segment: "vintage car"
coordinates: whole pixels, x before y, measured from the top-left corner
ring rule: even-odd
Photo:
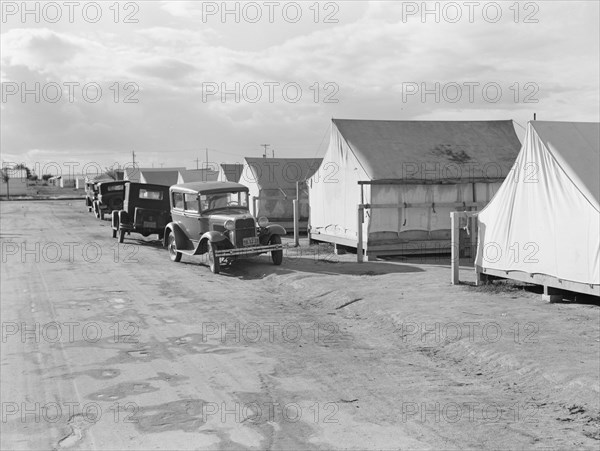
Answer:
[[[118,236],[121,244],[124,240],[125,233],[130,234],[133,232],[138,233],[146,237],[152,234],[158,234],[158,238],[162,240],[165,227],[171,220],[170,212],[169,191],[169,187],[161,185],[137,183],[129,181],[125,183],[123,209],[112,211],[112,224],[113,238]]]
[[[122,181],[113,181],[101,182],[97,184],[98,193],[96,201],[94,199],[92,206],[96,217],[102,220],[104,217],[105,212],[112,213],[113,210],[118,210],[122,209],[123,205],[124,187],[125,181],[121,180]]]
[[[98,191],[97,190],[97,183],[93,181],[86,181],[85,185],[86,203],[86,207],[88,208],[88,212],[92,212],[93,207],[93,203],[97,198]]]
[[[278,224],[270,224],[265,216],[256,220],[249,210],[248,204],[248,188],[238,183],[214,181],[178,184],[170,187],[170,198],[172,222],[166,226],[164,234],[164,243],[168,250],[172,261],[179,262],[183,254],[190,255],[207,254],[209,265],[212,272],[216,274],[220,272],[221,262],[229,263],[238,258],[251,257],[270,252],[274,265],[281,265],[283,257],[283,248],[281,236],[286,234],[286,230]]]

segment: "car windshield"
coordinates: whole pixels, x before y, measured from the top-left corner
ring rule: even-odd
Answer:
[[[235,191],[233,192],[224,192],[204,194],[200,194],[200,205],[202,211],[231,207],[248,209],[248,193],[244,191]]]
[[[106,188],[107,191],[123,191],[124,189],[124,185],[108,185]]]

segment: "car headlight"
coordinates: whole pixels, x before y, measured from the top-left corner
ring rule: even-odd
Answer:
[[[231,231],[235,229],[235,224],[233,220],[227,220],[224,224],[224,226],[226,229]]]
[[[258,225],[261,227],[265,227],[268,225],[269,221],[267,217],[266,217],[263,216],[258,219]]]

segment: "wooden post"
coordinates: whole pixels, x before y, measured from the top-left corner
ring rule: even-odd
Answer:
[[[459,284],[459,265],[460,261],[459,256],[460,254],[459,249],[460,251],[459,234],[459,223],[460,219],[459,212],[450,212],[451,218],[451,283],[454,285]]]
[[[293,216],[294,238],[294,246],[297,247],[299,246],[299,223],[300,219],[299,202],[296,198],[292,201],[293,205]]]
[[[363,248],[363,233],[364,211],[364,205],[360,204],[358,207],[358,227],[357,234],[358,232],[357,253],[357,262],[361,263],[364,261]]]

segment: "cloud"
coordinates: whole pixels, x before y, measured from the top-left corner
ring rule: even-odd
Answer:
[[[514,118],[524,123],[536,111],[539,117],[567,120],[598,120],[598,53],[597,4],[540,5],[538,24],[515,23],[509,15],[497,24],[481,21],[453,24],[401,19],[402,5],[387,2],[362,5],[362,14],[344,14],[345,3],[340,3],[339,24],[273,24],[225,24],[204,24],[198,18],[199,7],[186,2],[171,2],[160,4],[144,4],[145,17],[155,14],[154,20],[128,28],[32,28],[12,29],[2,33],[2,81],[73,81],[102,83],[103,97],[98,103],[61,101],[57,103],[21,103],[16,96],[2,104],[3,152],[64,152],[114,156],[132,149],[159,158],[187,161],[199,148],[208,147],[242,155],[266,141],[280,152],[305,152],[312,157],[332,117],[383,119],[475,119]],[[435,84],[499,82],[505,95],[496,103],[488,102],[479,95],[472,103],[464,98],[458,103],[413,96],[410,102],[403,101],[402,90],[405,83]],[[220,93],[205,99],[201,93],[208,84],[233,90],[238,82],[242,91],[255,82],[263,88],[261,100],[254,102],[228,95],[223,103]],[[293,81],[302,88],[302,98],[296,103],[286,100],[282,86]],[[139,88],[137,104],[124,103],[123,83],[134,82]],[[523,103],[524,83],[536,83],[538,103]],[[266,82],[277,82],[274,101],[269,101]],[[115,82],[121,88],[119,102],[113,99]],[[519,102],[514,101],[514,84],[518,83]],[[327,94],[332,94],[337,103],[324,103]],[[325,82],[335,89],[325,90]]]
[[[39,29],[14,29],[2,34],[2,62],[4,66],[23,65],[30,69],[42,72],[47,72],[75,58],[77,54],[93,44],[83,39],[71,35],[61,34],[45,28]]]
[[[193,65],[172,58],[156,57],[151,60],[131,67],[132,72],[141,74],[167,81],[173,81],[177,82],[185,78],[194,73],[196,69]]]

